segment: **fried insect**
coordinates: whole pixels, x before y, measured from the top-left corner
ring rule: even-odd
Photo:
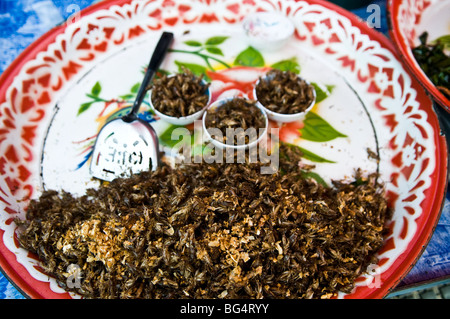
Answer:
[[[207,106],[208,100],[209,98],[207,92],[209,85],[202,82],[203,76],[196,77],[190,70],[184,69],[184,73],[179,73],[172,76],[163,75],[161,78],[154,80],[152,87],[152,93],[151,97],[153,106],[159,111],[166,115],[176,117],[178,118],[188,116],[200,111]]]
[[[267,73],[266,78],[260,78],[258,83],[255,88],[257,97],[260,103],[273,112],[284,114],[294,114],[304,112],[311,104],[314,100],[314,87],[301,78],[299,78],[297,74],[289,71],[284,71],[273,69]]]
[[[266,127],[265,118],[263,114],[254,101],[243,98],[233,98],[215,109],[208,109],[205,120],[206,129],[215,128],[219,129],[222,133],[221,137],[214,137],[221,142],[228,143],[227,129],[234,133],[230,136],[233,138],[232,145],[247,144],[253,141],[251,138],[255,139],[259,138],[260,130]],[[252,136],[246,132],[250,128],[255,129],[253,136]]]
[[[383,190],[375,175],[364,177],[357,171],[353,183],[337,181],[330,187],[325,187],[311,179],[305,179],[300,171],[298,154],[293,152],[281,157],[280,169],[276,174],[264,175],[260,173],[260,163],[230,164],[188,164],[174,168],[163,166],[152,172],[146,172],[124,179],[117,179],[97,189],[89,189],[84,196],[77,197],[65,192],[47,191],[37,200],[30,201],[25,220],[15,220],[19,227],[18,239],[22,247],[36,254],[44,271],[55,278],[60,285],[68,290],[73,290],[87,298],[330,298],[340,291],[351,292],[356,278],[363,274],[369,264],[376,262],[375,252],[383,245],[383,236],[389,212]],[[81,272],[80,286],[72,287],[67,284],[69,275],[67,268],[76,264]]]

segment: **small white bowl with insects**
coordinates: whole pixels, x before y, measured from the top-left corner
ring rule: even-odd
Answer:
[[[254,100],[250,100],[242,97],[232,97],[218,100],[211,104],[203,115],[203,130],[206,134],[207,138],[217,147],[221,149],[232,149],[236,150],[243,149],[250,149],[254,147],[267,135],[268,125],[268,119],[265,112]]]
[[[253,93],[254,97],[259,105],[264,109],[271,120],[283,123],[292,122],[304,119],[305,115],[312,109],[315,104],[316,98],[316,94],[314,86],[297,74],[289,71],[284,71],[273,69],[267,73],[256,82]]]
[[[154,80],[151,88],[149,94],[150,105],[156,114],[163,120],[175,125],[188,125],[201,118],[209,104],[211,99],[211,94],[209,84],[203,78],[203,76],[196,76],[188,70],[184,70],[184,72],[174,74],[166,75]]]

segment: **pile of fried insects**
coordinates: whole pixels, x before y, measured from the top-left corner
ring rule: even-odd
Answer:
[[[364,273],[368,265],[376,262],[376,252],[382,246],[387,222],[390,216],[382,185],[377,182],[377,175],[363,177],[356,171],[353,182],[334,181],[332,187],[326,187],[305,175],[298,165],[301,153],[286,145],[280,145],[280,168],[276,174],[261,174],[261,163],[229,164],[184,164],[174,168],[165,165],[152,172],[144,172],[129,178],[117,179],[97,189],[89,189],[84,196],[76,197],[67,192],[47,191],[38,199],[30,202],[25,220],[16,220],[20,245],[37,255],[45,272],[55,278],[62,287],[88,298],[331,298],[340,292],[352,292],[355,279]],[[78,265],[81,275],[80,286],[71,288],[67,285],[70,265]]]

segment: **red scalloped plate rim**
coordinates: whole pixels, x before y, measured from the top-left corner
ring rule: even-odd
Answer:
[[[406,67],[416,78],[425,89],[439,104],[444,109],[450,114],[450,100],[445,97],[428,78],[414,59],[410,58],[410,47],[406,44],[402,35],[399,29],[398,20],[396,19],[399,7],[402,0],[388,0],[387,15],[388,15],[389,33],[393,41],[395,47],[404,58],[402,62]]]
[[[51,290],[48,283],[39,281],[32,277],[25,268],[20,263],[16,262],[15,254],[8,250],[3,243],[3,231],[0,229],[0,270],[4,275],[25,297],[33,299],[43,299],[47,298],[52,299],[63,299],[71,298],[68,293],[56,293]],[[35,58],[39,52],[46,49],[48,45],[52,43],[59,34],[63,33],[68,24],[64,23],[53,28],[44,34],[24,49],[0,76],[0,103],[3,103],[6,95],[6,91],[9,87],[20,70],[28,61]],[[117,4],[123,5],[131,1],[129,0],[111,0],[94,4],[80,11],[80,17],[88,15],[99,10],[108,8]],[[12,266],[11,261],[15,264]]]
[[[424,201],[421,205],[423,209],[430,208],[429,214],[422,214],[417,220],[423,220],[423,226],[420,233],[415,235],[416,241],[412,240],[405,251],[403,259],[399,258],[383,275],[388,277],[383,281],[382,287],[367,294],[364,298],[371,299],[380,299],[387,295],[407,274],[413,267],[422,254],[432,236],[433,232],[436,227],[443,208],[444,200],[444,196],[447,190],[447,181],[448,159],[446,137],[440,134],[438,119],[432,108],[431,101],[427,93],[414,77],[412,77],[412,85],[418,93],[417,98],[421,105],[429,105],[425,110],[430,121],[435,129],[436,143],[436,168],[434,173],[437,183],[435,189],[431,190],[432,186],[428,189],[426,198],[438,198],[442,200],[438,201],[432,201],[430,206],[429,201]],[[319,3],[326,7],[330,8],[342,15],[349,18],[354,25],[377,41],[384,47],[392,52],[399,61],[401,60],[397,51],[393,43],[385,36],[381,33],[371,28],[354,14],[342,8],[323,0],[312,0],[311,2]],[[358,286],[352,296],[358,298],[358,291],[362,288]],[[404,70],[410,74],[409,69]]]
[[[423,210],[430,214],[422,214],[418,219],[418,230],[405,251],[382,276],[383,283],[382,287],[368,291],[366,287],[357,287],[351,298],[360,298],[377,299],[382,298],[387,294],[402,280],[417,261],[427,245],[438,222],[442,209],[444,196],[447,188],[447,175],[439,172],[447,172],[448,158],[446,141],[444,136],[440,135],[439,122],[432,108],[431,101],[421,85],[413,77],[412,85],[418,93],[417,98],[420,103],[435,131],[436,159],[436,168],[431,179],[435,182],[427,190],[426,198],[435,199],[439,197],[440,201],[426,200],[421,204]],[[47,298],[51,299],[70,298],[69,293],[57,293],[51,290],[49,283],[40,281],[32,277],[22,265],[16,261],[16,255],[6,248],[3,242],[3,231],[0,230],[0,269],[13,285],[28,298],[41,299]],[[0,102],[4,101],[7,89],[24,64],[29,60],[34,58],[41,51],[46,49],[49,44],[53,42],[57,35],[64,32],[67,24],[62,24],[47,32],[23,51],[11,64],[0,77]],[[310,3],[315,3],[332,10],[349,19],[351,23],[391,52],[400,61],[399,56],[393,44],[382,34],[371,28],[354,14],[334,4],[324,0],[305,0]],[[108,8],[114,5],[121,5],[131,2],[130,0],[112,0],[94,4],[81,11],[81,16],[85,16],[102,9]]]

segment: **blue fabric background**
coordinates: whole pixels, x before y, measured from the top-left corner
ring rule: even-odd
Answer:
[[[82,9],[100,0],[0,0],[0,75],[11,63],[29,44],[38,39],[41,35],[55,26],[62,23],[73,13],[73,4],[78,5]],[[415,266],[400,285],[411,284],[428,280],[438,279],[450,275],[450,193],[448,193],[443,212],[431,241],[424,253]],[[24,299],[22,295],[0,272],[0,299]],[[387,35],[386,6],[386,0],[376,0],[372,3],[379,5],[381,9],[380,26],[377,30]],[[367,22],[373,11],[368,11],[366,6],[352,11]]]

